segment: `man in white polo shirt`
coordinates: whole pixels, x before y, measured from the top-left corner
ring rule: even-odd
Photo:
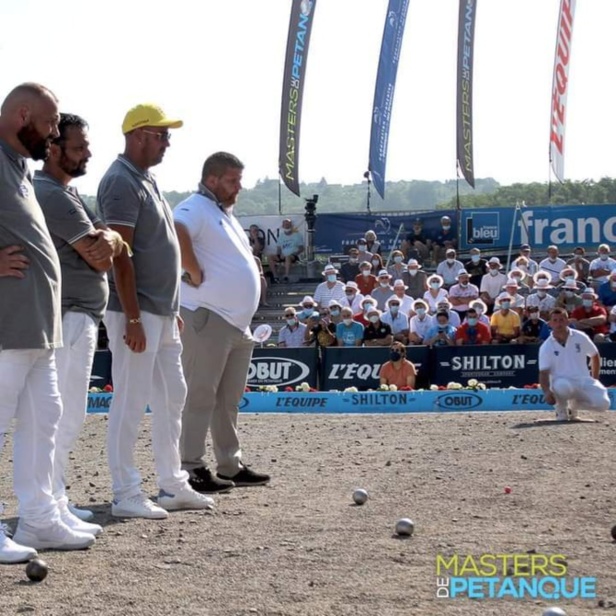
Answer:
[[[561,308],[556,308],[551,311],[549,324],[552,330],[551,336],[541,345],[539,352],[539,372],[540,383],[547,403],[555,405],[556,417],[557,421],[583,421],[578,416],[578,412],[583,409],[601,411],[609,410],[610,402],[607,390],[598,379],[600,370],[600,356],[597,348],[588,336],[576,330],[569,328],[567,311]],[[590,376],[587,362],[590,357]]]
[[[182,265],[185,272],[181,290],[181,315],[184,321],[182,362],[188,389],[188,394],[182,420],[181,452],[183,468],[189,472],[191,487],[202,493],[225,492],[236,486],[252,486],[266,484],[271,477],[252,470],[243,464],[237,429],[238,407],[244,392],[254,344],[249,326],[258,307],[260,287],[259,275],[249,243],[241,225],[231,211],[241,187],[243,164],[232,154],[219,152],[210,156],[204,163],[199,190],[175,208],[174,218],[181,249]],[[205,458],[205,441],[209,428],[218,468],[216,476],[209,470]]]

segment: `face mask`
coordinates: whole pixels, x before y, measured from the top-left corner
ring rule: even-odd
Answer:
[[[570,298],[574,296],[574,292],[572,291],[565,291],[565,297]]]
[[[288,318],[287,320],[286,318],[286,322],[289,327],[293,327],[296,323],[296,319],[292,318]]]
[[[443,225],[442,227],[443,231],[449,231],[451,227],[450,225]]]
[[[498,269],[490,269],[489,272],[490,275],[494,276],[498,275],[499,271]]]
[[[521,277],[517,276],[515,276],[511,278],[514,280],[515,280],[518,285],[522,284],[521,283]]]
[[[565,283],[574,284],[575,284],[575,278],[571,276],[572,277],[566,277],[565,279]]]
[[[356,264],[358,262],[358,258],[356,257],[349,257],[348,263],[349,262],[351,264]]]
[[[400,360],[402,356],[400,352],[395,350],[392,350],[390,353],[390,357],[391,361],[398,361]]]
[[[583,255],[579,254],[575,254],[574,257],[576,261],[582,259],[583,257]]]
[[[436,281],[430,283],[430,287],[433,289],[439,289],[440,287],[440,283]]]
[[[418,271],[417,269],[408,269],[408,272],[410,276],[416,276]]]
[[[556,257],[549,257],[549,259],[548,259],[551,263],[555,263],[557,259]]]
[[[389,286],[389,283],[385,281],[380,281],[380,286],[383,288],[385,288]]]
[[[304,309],[301,314],[302,314],[303,317],[307,317],[311,315],[314,311],[314,308],[312,307],[308,308],[304,308]]]
[[[330,311],[330,315],[334,317],[338,317],[340,315],[340,311],[335,309]]]
[[[471,326],[475,326],[477,323],[477,318],[475,317],[468,317],[467,321],[470,327]]]
[[[292,229],[289,229],[285,228],[284,230],[284,234],[287,235],[293,234],[292,233]]]
[[[352,324],[353,320],[354,319],[349,318],[345,318],[344,320],[343,318],[343,324],[348,327],[349,326]]]
[[[396,314],[397,314],[399,310],[399,306],[391,305],[390,308],[390,312],[395,315]]]
[[[544,298],[546,295],[546,291],[537,291],[537,294],[539,298]]]
[[[471,256],[471,259],[473,263],[478,263],[480,260],[480,255],[476,255],[476,254]]]
[[[345,292],[346,297],[350,299],[354,298],[355,296],[355,292]]]
[[[501,302],[501,308],[504,309],[509,309],[510,307],[510,302],[508,301],[503,301],[505,302]]]
[[[379,322],[379,317],[376,315],[374,315],[370,317],[369,320],[371,323],[375,324]]]
[[[593,304],[593,300],[591,299],[583,299],[582,302],[584,307],[590,308]]]
[[[376,267],[377,266],[381,263],[377,260],[372,260],[372,265]]]
[[[362,274],[364,277],[368,277],[370,274],[370,270],[362,270]]]
[[[331,274],[327,276],[327,281],[330,282],[336,282],[337,278],[337,275],[333,274]]]
[[[539,318],[539,313],[537,312],[534,312],[530,313],[530,319],[534,321],[537,321]]]
[[[446,259],[447,263],[450,264],[450,265],[454,263],[455,259],[450,257]]]
[[[363,243],[359,243],[357,246],[360,251],[365,251],[367,247],[367,244]]]
[[[600,259],[604,261],[608,259],[608,256],[609,255],[601,253],[603,254],[600,254]]]
[[[469,283],[467,282],[461,282],[459,283],[461,287],[467,287]]]
[[[426,308],[417,308],[416,311],[417,315],[420,316],[420,317],[425,315],[426,313]]]
[[[439,324],[438,326],[438,330],[439,332],[443,332],[446,331],[447,327],[446,325]]]
[[[403,258],[404,257],[399,256],[395,256],[397,257],[394,257],[394,262],[398,264],[402,262]]]
[[[527,266],[525,265],[518,265],[518,269],[519,269],[524,272],[527,272]]]

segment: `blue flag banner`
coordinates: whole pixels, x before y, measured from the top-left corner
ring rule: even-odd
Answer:
[[[375,188],[381,197],[384,198],[385,184],[385,174],[388,140],[397,71],[409,0],[390,0],[386,17],[377,74],[373,107],[369,157],[369,168]]]
[[[316,4],[316,0],[293,0],[288,35],[282,94],[280,140],[279,151],[279,171],[284,183],[290,191],[299,196],[299,145],[301,121],[301,114],[306,68],[310,37]]]

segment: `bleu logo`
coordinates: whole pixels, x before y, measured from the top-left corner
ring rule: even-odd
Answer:
[[[482,397],[476,394],[464,392],[458,393],[449,393],[438,396],[435,402],[435,408],[455,410],[467,410],[479,407],[483,401]]]
[[[466,219],[467,243],[472,244],[480,244],[491,245],[500,239],[500,214],[497,212],[474,212]]]

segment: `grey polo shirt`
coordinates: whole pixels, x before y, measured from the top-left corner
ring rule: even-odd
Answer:
[[[171,316],[179,313],[179,291],[181,267],[180,251],[170,207],[159,190],[152,175],[135,167],[126,157],[120,155],[112,164],[102,179],[98,189],[97,199],[99,211],[107,225],[122,225],[134,228],[133,256],[137,293],[140,309],[157,315]],[[112,274],[109,278],[110,293],[108,309],[114,311],[122,311]]]
[[[0,350],[33,349],[49,349],[62,347],[60,297],[60,263],[35,194],[26,160],[0,139],[0,249],[16,244],[24,247],[23,254],[29,259],[30,263],[23,279],[12,277],[0,277]]]
[[[83,312],[90,316],[97,322],[102,319],[108,298],[108,287],[106,273],[95,270],[82,258],[72,245],[94,231],[95,225],[101,221],[83,202],[75,188],[66,186],[53,177],[41,171],[36,171],[34,177],[34,186],[37,199],[45,216],[46,222],[60,260],[62,279],[62,314],[68,311]]]

